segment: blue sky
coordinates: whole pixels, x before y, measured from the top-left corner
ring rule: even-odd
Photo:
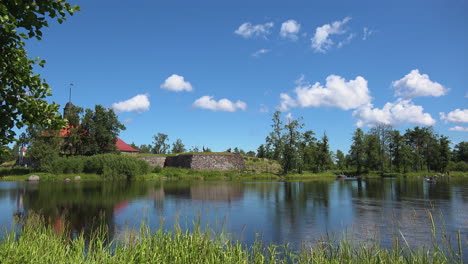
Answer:
[[[74,83],[72,99],[74,104],[87,108],[99,104],[114,108],[127,128],[120,136],[126,143],[151,144],[153,134],[160,132],[168,134],[171,142],[180,137],[186,146],[207,146],[218,152],[237,146],[245,150],[256,150],[270,131],[272,113],[277,109],[283,110],[283,116],[303,117],[306,129],[311,129],[320,136],[326,132],[330,139],[331,149],[348,151],[353,131],[359,126],[366,130],[379,122],[389,124],[401,130],[418,125],[433,125],[436,131],[450,137],[454,143],[467,140],[468,130],[467,90],[468,3],[462,0],[442,1],[161,1],[71,1],[83,9],[61,25],[54,23],[46,30],[42,41],[29,41],[27,48],[31,57],[39,56],[47,61],[45,68],[38,70],[53,88],[53,96],[49,99],[64,106],[68,99],[69,84]]]

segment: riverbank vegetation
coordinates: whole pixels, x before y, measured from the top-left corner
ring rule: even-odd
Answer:
[[[422,174],[433,173],[445,173],[449,171],[468,172],[468,142],[459,142],[451,151],[449,138],[436,132],[430,127],[416,127],[412,129],[407,129],[404,134],[388,125],[379,125],[371,129],[366,133],[358,127],[352,136],[352,143],[348,155],[338,149],[335,154],[329,150],[329,140],[326,134],[317,139],[314,132],[310,130],[303,131],[304,125],[301,119],[288,119],[285,124],[281,118],[281,114],[278,110],[273,116],[272,123],[272,130],[266,138],[265,143],[259,146],[256,157],[272,159],[280,163],[284,174],[292,172],[301,173],[308,171],[318,173],[331,170],[352,172],[353,175],[362,175],[377,172],[381,174],[404,174],[415,172]]]
[[[80,175],[87,179],[96,179],[99,175],[98,179],[131,179],[137,176],[150,173],[150,167],[148,163],[130,156],[115,154],[99,154],[101,155],[87,156],[53,157],[55,158],[46,161],[48,162],[43,161],[39,170],[32,168],[6,168],[0,169],[0,176],[3,180],[22,179],[26,179],[29,174],[33,173],[40,176],[42,180],[64,179],[69,178],[74,175]]]
[[[358,243],[346,237],[340,240],[326,240],[318,241],[312,246],[305,246],[300,250],[296,250],[287,245],[268,244],[259,239],[250,246],[229,238],[229,234],[216,234],[207,228],[203,230],[198,226],[192,231],[184,230],[176,225],[172,232],[161,229],[151,232],[148,226],[143,224],[138,231],[132,230],[123,232],[114,238],[110,238],[107,227],[98,228],[90,237],[85,237],[82,233],[73,238],[67,229],[66,225],[59,229],[46,225],[46,221],[38,215],[32,215],[27,218],[19,234],[11,230],[0,243],[0,258],[3,263],[137,263],[463,263],[462,240],[458,234],[458,247],[433,243],[432,247],[411,248],[407,243],[403,234],[395,239],[394,245],[390,248],[384,248],[374,243]]]
[[[370,177],[431,176],[442,174],[453,176],[468,176],[468,142],[460,142],[450,149],[450,139],[436,133],[430,128],[421,128],[407,129],[404,134],[385,125],[376,126],[366,133],[358,127],[353,135],[351,147],[347,155],[339,149],[334,154],[329,147],[329,140],[326,133],[318,140],[312,130],[305,130],[301,119],[294,120],[290,119],[285,124],[280,117],[280,112],[274,112],[272,130],[266,138],[265,143],[259,146],[256,152],[243,150],[235,147],[224,152],[212,152],[208,147],[192,147],[184,154],[238,154],[243,156],[246,163],[246,170],[231,172],[211,172],[171,169],[150,169],[148,164],[135,158],[149,156],[171,156],[187,149],[179,138],[170,147],[168,135],[161,133],[156,134],[152,145],[144,146],[148,150],[138,154],[123,155],[115,150],[115,142],[120,131],[125,128],[118,120],[113,110],[97,105],[94,110],[81,108],[68,103],[64,113],[68,121],[68,127],[59,131],[33,125],[29,126],[12,149],[2,147],[0,162],[7,162],[9,168],[0,169],[0,176],[4,180],[31,173],[41,172],[46,180],[70,178],[70,174],[80,174],[85,178],[96,179],[96,174],[102,179],[131,179],[140,175],[139,179],[174,178],[180,179],[184,177],[202,179],[224,178],[231,179],[243,178],[274,179],[329,177],[340,175]],[[30,168],[13,168],[16,160],[21,164],[28,164]],[[27,146],[27,155],[17,155]]]

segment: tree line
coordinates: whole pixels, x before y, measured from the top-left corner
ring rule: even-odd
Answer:
[[[228,151],[251,157],[266,158],[278,161],[283,169],[283,173],[310,171],[316,173],[330,170],[352,172],[359,174],[370,172],[391,173],[399,173],[432,171],[436,172],[457,171],[468,171],[468,142],[460,142],[451,149],[449,137],[436,133],[431,127],[415,127],[407,130],[403,133],[386,125],[379,125],[371,129],[366,133],[358,127],[353,134],[351,147],[347,154],[340,150],[335,153],[330,150],[328,137],[325,133],[318,138],[313,130],[304,130],[302,119],[288,119],[285,123],[281,118],[281,113],[278,111],[273,114],[272,123],[272,130],[265,139],[265,143],[259,146],[256,154],[253,150],[247,152],[236,147]],[[68,127],[62,132],[36,125],[30,125],[20,137],[10,155],[0,155],[0,161],[4,161],[16,156],[22,147],[27,147],[29,157],[37,161],[37,167],[41,168],[45,164],[49,164],[59,156],[75,156],[82,155],[86,156],[114,152],[116,147],[115,142],[120,131],[126,128],[119,121],[113,110],[96,105],[94,109],[85,109],[73,105],[64,111],[64,116],[68,121]],[[164,154],[190,152],[211,152],[211,148],[194,146],[188,150],[180,138],[170,144],[169,135],[162,133],[157,133],[153,138],[152,144],[131,145],[142,153]]]
[[[453,150],[449,147],[451,142],[448,137],[438,134],[430,127],[416,127],[407,130],[404,134],[388,125],[379,125],[371,129],[366,133],[358,127],[352,137],[352,144],[347,155],[339,149],[334,154],[329,148],[329,140],[325,132],[319,140],[312,130],[303,131],[304,125],[301,118],[294,120],[289,118],[286,123],[281,120],[281,112],[277,111],[273,114],[272,123],[272,130],[266,138],[265,143],[260,145],[257,150],[257,157],[275,160],[282,165],[283,173],[296,172],[301,173],[305,170],[317,173],[332,169],[344,171],[353,171],[358,174],[374,171],[382,173],[393,172],[399,173],[431,171],[444,173],[449,170],[468,171],[468,142],[461,142],[455,146]]]
[[[175,140],[172,144],[171,148],[170,140],[168,135],[163,133],[158,133],[153,136],[153,140],[152,144],[143,144],[139,146],[135,145],[134,143],[130,144],[133,148],[138,149],[140,153],[166,154],[170,154],[171,153],[175,154],[187,152],[202,152],[198,146],[194,146],[187,150],[185,145],[180,138]],[[208,148],[203,147],[203,152],[210,152],[212,151]]]
[[[34,165],[40,169],[47,167],[60,156],[90,156],[100,154],[116,152],[116,141],[120,131],[126,129],[124,125],[120,123],[114,111],[97,104],[93,109],[85,109],[70,104],[64,111],[64,119],[68,120],[68,125],[64,128],[60,130],[39,125],[29,125],[24,133],[21,134],[17,143],[13,148],[16,153],[23,147],[27,148],[27,156],[34,161]]]
[[[133,143],[130,144],[133,148],[138,149],[140,153],[166,154],[177,154],[187,152],[193,153],[204,152],[213,152],[209,147],[202,146],[201,148],[198,146],[192,146],[191,148],[187,149],[185,145],[180,138],[171,143],[168,135],[163,133],[158,133],[153,136],[152,144],[142,144],[138,146]],[[229,148],[227,151],[248,156],[253,157],[257,154],[253,151],[249,151],[247,152],[237,147],[233,149]]]

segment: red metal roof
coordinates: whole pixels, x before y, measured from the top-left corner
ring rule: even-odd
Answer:
[[[70,126],[66,126],[68,127],[63,128],[58,131],[45,131],[40,135],[44,136],[48,136],[63,137],[68,137],[70,133],[72,133],[71,129],[74,129],[78,127]]]
[[[70,133],[72,133],[71,129],[72,129],[76,128],[72,126],[67,126],[59,131],[58,133],[56,132],[52,132],[46,131],[41,135],[44,136],[49,136],[64,137],[68,137]],[[129,152],[138,152],[140,151],[132,147],[119,138],[117,138],[116,145],[116,147],[118,151]],[[87,131],[83,132],[87,134]]]
[[[68,126],[60,130],[59,135],[61,137],[69,137],[67,136],[71,133],[71,129],[75,127],[72,126]]]
[[[118,151],[131,152],[138,152],[140,151],[132,147],[119,138],[117,138],[116,145]]]

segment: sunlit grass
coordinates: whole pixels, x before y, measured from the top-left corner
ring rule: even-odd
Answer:
[[[152,232],[146,224],[142,224],[139,230],[131,230],[115,239],[109,241],[107,228],[99,228],[90,236],[86,238],[82,233],[74,237],[64,229],[60,232],[46,225],[43,218],[35,214],[30,214],[19,234],[13,231],[7,234],[0,243],[0,263],[463,263],[461,247],[463,242],[458,232],[458,248],[452,248],[434,243],[432,247],[410,248],[403,234],[398,237],[392,248],[384,248],[374,243],[357,243],[351,239],[345,237],[336,241],[330,240],[319,241],[312,246],[305,246],[300,250],[294,250],[286,244],[282,245],[268,244],[259,239],[252,245],[248,246],[240,242],[228,238],[223,234],[216,234],[208,228],[202,231],[198,224],[192,231],[181,229],[177,224],[172,231],[161,229]],[[435,238],[435,224],[431,228]]]
[[[37,175],[39,176],[41,181],[62,181],[66,179],[69,179],[74,180],[75,175],[76,176],[80,176],[82,182],[83,181],[92,181],[103,180],[101,175],[95,174],[86,173],[64,174],[56,174],[40,172],[37,172],[33,173],[29,173],[22,175],[9,175],[1,177],[0,180],[5,181],[26,181],[30,175]]]
[[[271,173],[257,173],[247,172],[236,170],[225,171],[209,170],[197,170],[181,168],[175,168],[171,167],[161,168],[157,167],[153,169],[153,173],[136,177],[137,180],[143,180],[166,179],[190,179],[207,180],[211,179],[218,180],[235,180],[258,179],[265,179],[276,180],[281,178],[279,176]]]

